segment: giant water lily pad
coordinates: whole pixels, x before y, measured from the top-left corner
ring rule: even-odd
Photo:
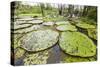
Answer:
[[[96,61],[95,57],[77,57],[68,55],[60,62],[66,63],[67,61],[67,63],[80,62],[87,62],[92,61]]]
[[[79,23],[75,25],[81,28],[88,29],[95,28],[95,26],[90,24],[84,23]]]
[[[61,41],[59,43],[62,50],[63,50],[67,53],[74,56],[78,56],[85,57],[94,56],[96,53],[96,47],[92,41],[91,39],[90,39],[85,35],[79,32],[62,32],[61,36],[59,41]]]
[[[48,51],[43,51],[41,52],[34,53],[28,54],[27,54],[23,61],[24,61],[24,65],[28,65],[37,64],[46,64],[47,62],[48,56],[49,58]]]
[[[53,26],[54,24],[54,22],[44,22],[43,25],[48,26]]]
[[[62,31],[69,31],[67,30],[73,31],[77,31],[76,27],[72,25],[68,24],[66,25],[60,25],[56,27],[57,30]]]
[[[21,21],[30,21],[34,19],[35,18],[28,17],[24,17],[16,20]]]
[[[57,25],[62,25],[71,24],[67,21],[60,21],[55,23]]]
[[[20,21],[16,20],[15,22],[11,22],[12,25],[17,25],[22,24],[27,22],[25,21]]]
[[[33,26],[21,29],[17,30],[14,30],[13,33],[21,33],[19,34],[23,33],[27,33],[33,31],[38,30],[44,27],[41,25],[33,25]]]
[[[54,45],[58,40],[58,36],[59,36],[58,32],[48,29],[49,30],[40,30],[32,32],[22,37],[24,38],[21,38],[21,41],[20,39],[19,44],[21,44],[22,48],[26,49],[28,51],[38,51],[46,49]]]
[[[88,33],[89,37],[93,38],[93,39],[97,40],[97,30],[95,29],[88,29]]]
[[[43,23],[43,20],[34,19],[34,20],[27,22],[30,23],[36,24]]]
[[[33,26],[31,25],[33,24],[20,24],[22,25],[18,24],[20,25],[14,25],[13,29],[15,30],[22,29],[29,27]]]

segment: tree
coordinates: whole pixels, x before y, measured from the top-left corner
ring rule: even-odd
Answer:
[[[68,11],[70,19],[73,15],[74,9],[74,6],[73,5],[69,5]]]
[[[40,3],[41,11],[43,18],[45,16],[44,13],[44,4],[42,3]]]
[[[63,15],[63,5],[62,4],[58,4],[59,15]]]

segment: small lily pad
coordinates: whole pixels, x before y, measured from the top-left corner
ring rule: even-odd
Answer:
[[[46,30],[39,30],[29,33],[22,37],[24,38],[21,38],[21,41],[20,39],[19,44],[21,44],[22,48],[26,49],[28,51],[38,51],[46,49],[54,45],[58,40],[59,33],[55,31],[48,29]]]
[[[86,29],[95,28],[95,26],[90,24],[84,23],[79,23],[75,25],[78,26],[78,27]]]
[[[62,31],[69,31],[67,30],[72,31],[77,31],[76,27],[72,25],[68,24],[66,25],[60,25],[56,27],[57,30]]]
[[[37,64],[46,64],[47,62],[48,56],[49,58],[48,51],[43,51],[41,52],[34,53],[28,54],[27,54],[23,61],[24,63],[24,65],[28,65]]]
[[[59,42],[61,49],[65,51],[65,53],[67,53],[74,56],[87,57],[94,56],[96,53],[96,47],[92,40],[87,37],[86,35],[79,32],[72,32],[66,31],[68,32],[62,32],[61,37],[59,39],[60,42]]]

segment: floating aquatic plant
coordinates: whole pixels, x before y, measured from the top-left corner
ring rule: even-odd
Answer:
[[[43,51],[41,52],[35,53],[27,54],[23,61],[24,63],[24,65],[28,65],[37,64],[46,64],[47,62],[48,56],[49,58],[48,51]]]
[[[14,58],[17,59],[18,59],[24,55],[25,51],[25,50],[21,48],[17,48],[14,53],[15,54]]]
[[[88,33],[89,37],[93,38],[93,39],[97,40],[97,30],[95,29],[88,29]]]
[[[56,27],[57,30],[62,31],[69,31],[67,30],[72,31],[77,31],[76,27],[70,24],[65,24],[67,25],[60,25]]]
[[[67,53],[74,56],[78,56],[85,57],[94,56],[96,53],[96,47],[92,41],[91,39],[90,39],[85,35],[79,32],[72,32],[66,31],[68,32],[62,32],[62,33],[59,39],[59,44],[62,50],[63,50]]]
[[[46,49],[54,45],[58,40],[59,33],[55,31],[49,29],[47,30],[41,30],[35,31],[25,35],[26,36],[23,36],[19,42],[20,45],[21,43],[21,47],[27,50],[28,51],[38,51]]]
[[[55,23],[57,25],[63,25],[70,24],[69,21],[60,21]]]
[[[96,60],[95,57],[84,57],[86,58],[82,57],[77,57],[69,55],[68,55],[60,62],[67,63],[65,62],[69,63],[78,62],[82,62],[95,61]]]
[[[14,33],[21,33],[19,34],[23,33],[27,33],[32,31],[41,29],[43,26],[39,25],[34,25],[32,26],[27,28],[16,30],[14,30]]]
[[[90,24],[84,23],[79,23],[75,25],[78,26],[78,27],[86,29],[95,28],[95,26]]]

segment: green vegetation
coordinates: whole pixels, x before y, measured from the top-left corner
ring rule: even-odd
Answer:
[[[20,42],[18,43],[21,44],[22,48],[26,49],[28,51],[34,51],[32,52],[37,51],[38,51],[46,49],[52,46],[57,42],[59,34],[58,33],[58,32],[51,30],[47,29],[49,30],[40,30],[32,32],[28,34],[21,38]]]
[[[74,56],[78,56],[85,57],[94,56],[96,53],[96,47],[94,43],[93,43],[91,39],[90,39],[85,35],[79,32],[62,32],[61,37],[59,39],[60,42],[59,43],[60,46],[62,50],[63,50],[67,53]]]
[[[96,60],[95,57],[86,57],[88,58],[80,57],[74,57],[76,56],[67,55],[67,57],[66,57],[61,61],[64,63],[68,62],[67,63],[80,62],[84,62],[95,61]]]
[[[62,31],[69,31],[67,30],[72,31],[77,31],[76,27],[70,24],[66,24],[68,25],[60,25],[56,27],[57,30]]]
[[[11,48],[12,54],[15,60],[14,61],[16,65],[20,65],[41,64],[52,63],[65,62],[69,63],[70,62],[80,62],[91,61],[95,61],[97,58],[97,53],[96,55],[97,49],[97,7],[95,6],[74,5],[63,4],[45,3],[34,3],[26,2],[16,1],[11,3],[11,36]],[[21,63],[19,64],[16,63],[19,61],[21,60]],[[22,63],[24,64],[21,64]]]

